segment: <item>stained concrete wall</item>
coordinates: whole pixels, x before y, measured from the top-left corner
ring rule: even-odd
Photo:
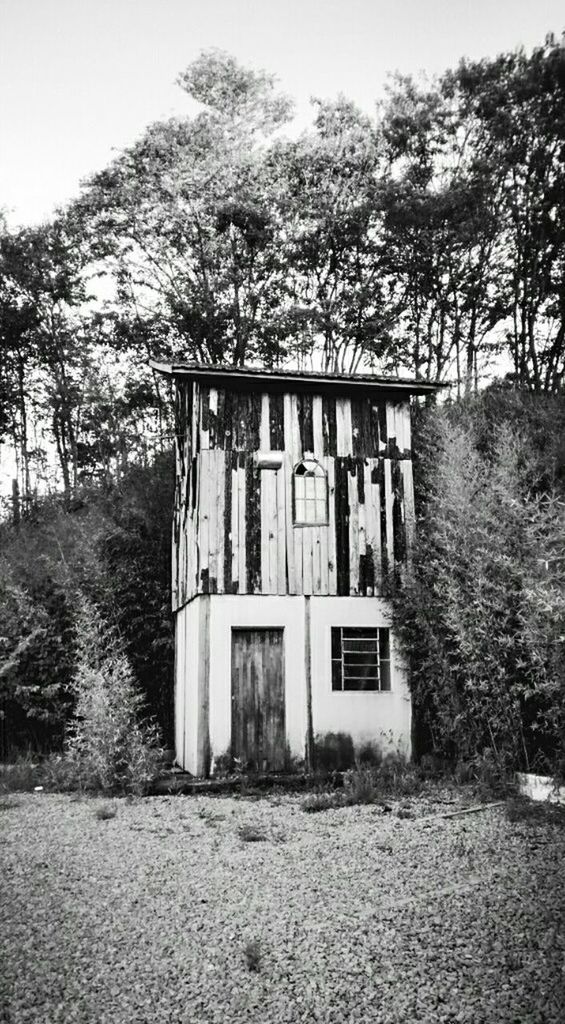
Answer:
[[[231,658],[232,628],[283,628],[286,736],[290,757],[300,760],[305,759],[308,724],[305,645],[306,601],[310,602],[312,724],[314,737],[330,733],[344,733],[350,736],[356,748],[371,742],[384,752],[397,751],[409,756],[411,752],[411,705],[405,670],[392,634],[391,639],[391,692],[331,691],[331,626],[391,626],[390,611],[385,600],[377,598],[229,595],[211,595],[195,598],[177,613],[177,642],[175,694],[177,763],[195,775],[202,775],[220,757],[229,754],[231,745]],[[209,619],[206,624],[203,608],[204,601],[209,602]],[[207,714],[202,714],[203,706],[208,708]]]
[[[391,690],[387,692],[371,691],[332,691],[331,672],[331,626],[346,626],[391,627],[390,609],[386,601],[376,598],[321,597],[311,599],[312,699],[313,730],[315,735],[340,732],[350,735],[356,748],[370,742],[378,746],[384,753],[398,751],[408,757],[411,752],[411,701],[404,666],[392,633],[390,638],[391,654]]]

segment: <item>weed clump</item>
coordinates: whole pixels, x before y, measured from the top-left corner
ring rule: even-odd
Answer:
[[[97,808],[95,812],[95,816],[97,820],[104,821],[113,819],[116,815],[117,811],[115,806],[111,804],[104,804]]]
[[[414,795],[422,790],[423,780],[417,768],[409,763],[400,755],[390,754],[377,764],[360,763],[354,768],[343,773],[343,787],[339,790],[323,790],[309,795],[302,803],[302,808],[306,813],[311,813],[349,806],[379,804],[384,804],[387,800]]]
[[[238,830],[238,835],[241,841],[250,843],[253,842],[263,842],[267,840],[266,834],[261,830],[251,825],[243,824]]]
[[[262,960],[262,953],[260,941],[257,939],[252,939],[247,942],[244,948],[244,954],[247,967],[250,972],[257,973],[261,970]]]

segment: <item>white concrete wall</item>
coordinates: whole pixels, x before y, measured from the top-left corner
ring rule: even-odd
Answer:
[[[286,734],[291,756],[301,759],[305,757],[305,742],[307,726],[306,705],[304,641],[304,598],[295,596],[275,596],[213,595],[210,600],[210,747],[213,760],[229,752],[231,744],[231,662],[232,628],[283,628]]]
[[[411,756],[411,701],[402,662],[391,633],[391,692],[333,691],[331,677],[331,626],[390,626],[390,611],[385,601],[375,597],[310,597],[311,637],[312,710],[314,736],[330,732],[349,734],[356,748],[368,742],[378,745],[383,752],[397,751]],[[301,596],[211,595],[210,600],[209,732],[212,772],[215,759],[229,753],[231,745],[231,660],[232,628],[283,628],[286,734],[291,757],[304,758],[307,727],[307,711],[305,671],[305,598]],[[199,630],[202,598],[197,597],[176,614],[177,635],[175,693],[176,758],[179,765],[196,776],[201,767],[197,761],[204,737],[198,737],[199,669],[204,654],[199,649]]]
[[[378,745],[383,752],[399,752],[409,757],[411,753],[411,700],[403,664],[392,634],[390,638],[391,658],[391,692],[333,691],[331,675],[331,626],[353,626],[390,627],[391,617],[387,602],[378,598],[350,597],[311,597],[312,679],[312,704],[314,736],[328,732],[349,734],[356,748],[368,742]]]
[[[176,762],[183,768],[194,775],[198,775],[198,748],[199,654],[199,629],[200,601],[196,599],[183,607],[176,615],[175,695],[175,734]]]

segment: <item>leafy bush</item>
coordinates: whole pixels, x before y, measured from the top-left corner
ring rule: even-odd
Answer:
[[[75,697],[70,683],[77,667],[76,614],[78,595],[84,594],[102,610],[105,620],[117,625],[136,681],[170,746],[173,734],[173,677],[174,647],[170,598],[170,526],[174,472],[169,454],[158,457],[151,466],[132,468],[113,488],[89,488],[69,506],[52,497],[37,502],[17,527],[0,522],[0,757],[6,759],[28,749],[43,753],[61,749],[67,723],[72,714]]]
[[[58,745],[62,740],[64,724],[72,703],[69,689],[74,657],[74,638],[70,605],[63,586],[46,564],[45,556],[37,554],[35,578],[26,580],[6,558],[0,559],[0,699],[1,754],[6,758],[28,747],[39,749],[46,745]]]
[[[565,761],[565,562],[562,557],[565,528],[565,506],[547,483],[556,477],[540,471],[540,459],[529,437],[501,422],[486,445],[483,421],[457,407],[454,412],[436,411],[426,417],[420,439],[419,484],[421,499],[417,539],[412,562],[395,597],[396,625],[409,659],[411,687],[418,724],[419,753],[426,749],[439,757],[470,764],[489,752],[499,777],[515,769],[557,771]]]
[[[42,767],[35,758],[28,755],[19,757],[14,763],[1,766],[0,771],[0,793],[21,792],[30,792],[38,785],[43,784]]]
[[[75,714],[66,740],[64,754],[60,761],[61,778],[66,781],[66,788],[113,793],[143,794],[158,774],[163,758],[157,726],[143,717],[143,700],[135,685],[131,668],[115,633],[104,625],[94,607],[85,603],[79,617],[80,631],[78,669],[73,683],[76,696]]]

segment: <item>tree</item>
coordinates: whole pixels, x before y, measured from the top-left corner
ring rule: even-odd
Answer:
[[[24,495],[29,498],[31,489],[30,456],[30,420],[47,422],[56,448],[65,493],[68,497],[77,486],[79,465],[78,448],[84,382],[90,364],[87,320],[81,310],[87,300],[82,254],[74,239],[68,234],[64,221],[60,219],[51,224],[4,234],[0,240],[0,267],[4,309],[3,330],[6,356],[3,365],[6,397],[14,400],[10,433],[20,466]]]
[[[478,382],[477,354],[504,313],[498,294],[496,244],[499,228],[500,184],[476,155],[476,130],[463,116],[443,80],[429,86],[416,84],[411,78],[397,78],[382,111],[382,134],[390,166],[391,177],[385,212],[386,240],[390,273],[400,313],[398,328],[400,363],[419,376],[440,379],[455,371],[459,394],[462,384],[468,393]]]
[[[523,51],[502,55],[493,61],[463,62],[456,71],[444,77],[444,87],[455,96],[463,123],[477,126],[474,140],[475,160],[481,160],[501,194],[502,212],[495,253],[502,272],[497,294],[504,304],[507,319],[506,340],[513,361],[515,381],[533,390],[557,391],[562,388],[565,362],[565,49],[550,36],[544,45],[528,55]]]
[[[304,133],[298,141],[275,144],[271,157],[276,174],[285,185],[284,210],[286,271],[291,289],[291,302],[286,319],[290,347],[306,358],[314,358],[326,370],[352,372],[363,362],[366,367],[389,357],[396,309],[386,291],[386,251],[383,244],[382,207],[383,182],[379,141],[374,125],[351,103],[343,97],[334,102],[315,101],[316,112],[313,129]]]
[[[77,230],[87,234],[92,258],[104,260],[104,268],[111,271],[122,325],[131,324],[129,342],[134,351],[145,345],[147,325],[151,323],[152,356],[239,364],[256,357],[268,363],[281,357],[281,338],[277,312],[286,287],[285,270],[280,257],[280,229],[278,185],[267,173],[262,147],[265,140],[289,116],[290,102],[276,93],[272,76],[242,69],[232,57],[214,51],[203,55],[180,76],[179,84],[207,108],[193,119],[173,120],[151,126],[141,140],[93,179],[72,212]]]

